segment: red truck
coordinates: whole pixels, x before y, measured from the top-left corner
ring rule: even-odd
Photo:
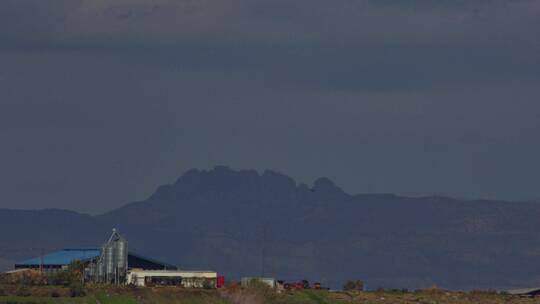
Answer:
[[[303,280],[299,282],[288,283],[284,283],[283,285],[285,290],[293,290],[308,289],[310,288],[309,281],[305,280]]]
[[[219,275],[218,277],[217,275],[216,282],[216,288],[221,288],[225,286],[225,277],[223,275]]]

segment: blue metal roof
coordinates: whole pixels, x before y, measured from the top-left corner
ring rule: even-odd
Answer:
[[[60,265],[68,265],[73,262],[77,260],[83,261],[94,258],[99,257],[101,253],[100,249],[96,248],[71,248],[47,254],[41,257],[37,257],[20,262],[15,265],[19,265]]]

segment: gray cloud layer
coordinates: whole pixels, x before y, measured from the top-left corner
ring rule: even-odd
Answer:
[[[539,130],[540,8],[539,1],[392,1],[287,1],[207,0],[193,1],[141,0],[103,1],[99,0],[45,1],[11,0],[0,2],[0,140],[3,146],[0,161],[1,206],[30,208],[63,207],[96,213],[148,195],[157,184],[169,182],[187,168],[229,164],[238,168],[272,168],[289,173],[305,183],[326,174],[352,192],[394,192],[412,195],[436,194],[513,199],[539,198],[535,182],[540,176],[540,165],[536,159],[540,146],[535,139]]]
[[[291,44],[304,42],[323,43],[371,44],[375,42],[395,44],[399,43],[447,45],[458,41],[475,44],[507,45],[511,40],[529,43],[529,32],[538,22],[540,4],[536,1],[483,1],[479,0],[459,1],[351,1],[340,0],[330,3],[321,0],[309,1],[261,1],[233,0],[229,1],[209,0],[190,1],[146,0],[107,1],[101,0],[67,0],[47,1],[8,0],[2,2],[2,35],[21,42],[42,41],[61,44],[139,43],[153,46],[163,44],[181,44],[186,41],[219,42],[253,42],[282,44]]]

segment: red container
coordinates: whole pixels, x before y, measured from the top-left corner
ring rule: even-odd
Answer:
[[[225,277],[223,276],[217,276],[216,283],[216,288],[220,288],[224,287],[225,283]]]

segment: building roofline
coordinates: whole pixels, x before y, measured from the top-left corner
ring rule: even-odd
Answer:
[[[154,259],[143,256],[138,254],[134,254],[133,252],[128,252],[128,255],[130,255],[136,258],[142,259],[156,264],[160,264],[165,266],[165,268],[171,268],[178,269],[178,267],[174,265],[167,263],[162,262]]]

